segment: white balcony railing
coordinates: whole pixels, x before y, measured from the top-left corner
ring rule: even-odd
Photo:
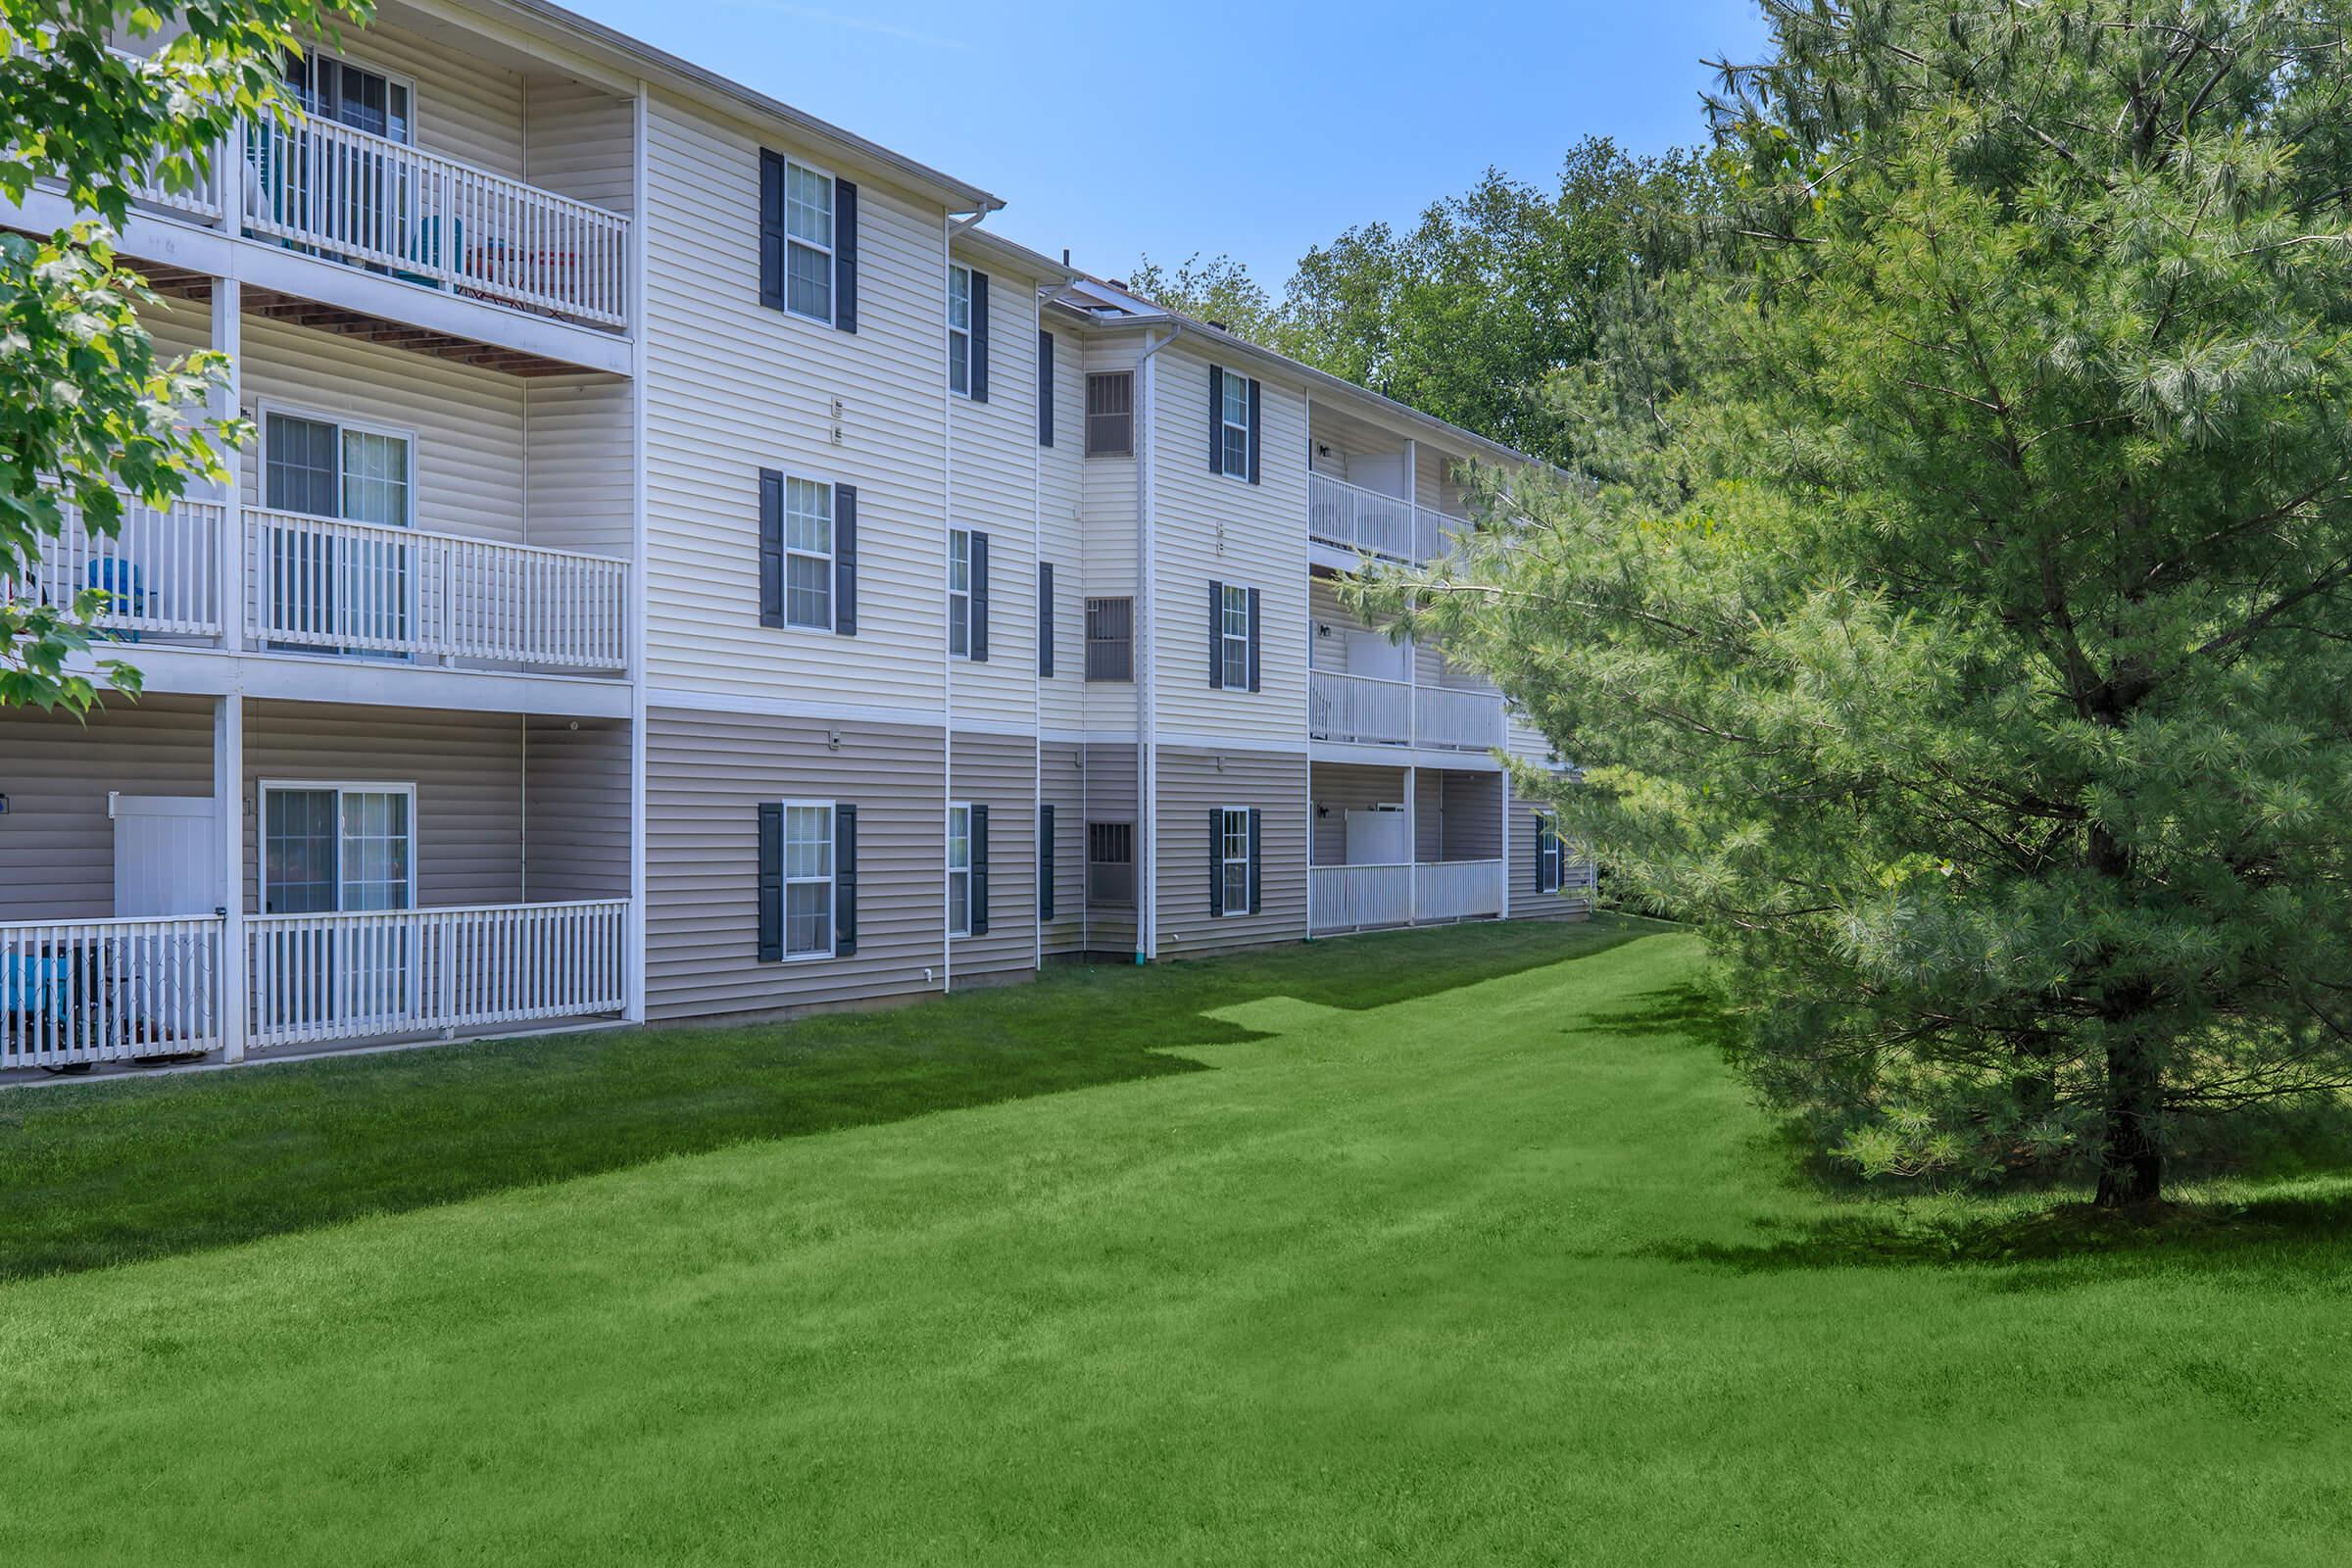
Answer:
[[[625,1002],[624,942],[626,900],[337,913],[263,915],[248,920],[249,1042],[256,1049],[578,1017],[620,1011]]]
[[[1414,510],[1414,560],[1420,563],[1428,563],[1451,552],[1455,537],[1472,531],[1472,524],[1466,519],[1426,507],[1416,506]]]
[[[199,1053],[219,1047],[218,983],[223,920],[210,916],[0,923],[0,1069],[68,1066],[140,1056]]]
[[[329,122],[306,119],[288,124],[250,122],[237,168],[236,215],[246,232],[313,247],[347,260],[387,269],[394,276],[612,327],[626,324],[629,219],[445,156]]]
[[[1412,737],[1413,688],[1409,683],[1313,669],[1310,673],[1310,734],[1316,739],[1347,743],[1409,745]]]
[[[1500,694],[1451,687],[1422,686],[1415,689],[1414,744],[1428,747],[1484,751],[1501,747],[1505,736]]]
[[[1407,863],[1387,864],[1322,865],[1310,867],[1310,930],[1318,933],[1408,924],[1411,920],[1414,867]]]
[[[620,669],[627,664],[628,564],[617,559],[295,514],[248,511],[248,637],[268,644],[560,668]]]
[[[1467,919],[1500,915],[1504,906],[1504,864],[1500,859],[1424,862],[1414,867],[1413,917],[1421,921]]]
[[[80,507],[61,497],[63,527],[59,537],[40,541],[41,558],[9,592],[65,609],[84,590],[98,589],[111,596],[97,622],[109,634],[217,637],[221,629],[218,560],[225,508],[219,501],[183,500],[160,510],[125,497],[119,532],[109,538],[87,529]]]
[[[1414,542],[1413,509],[1410,502],[1319,474],[1309,473],[1309,534],[1312,539],[1341,549],[1355,550],[1396,561],[1410,560]]]

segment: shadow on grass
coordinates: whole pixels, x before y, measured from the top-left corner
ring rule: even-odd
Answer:
[[[1462,926],[1264,950],[1235,956],[1152,966],[1054,967],[1042,980],[885,1010],[741,1027],[669,1027],[476,1044],[165,1078],[122,1079],[0,1094],[0,1279],[91,1268],[224,1245],[759,1141],[806,1136],[1022,1098],[1208,1069],[1170,1049],[1262,1038],[1208,1011],[1281,995],[1341,1008],[1370,1009],[1597,953],[1659,928],[1649,922],[1607,920],[1586,925]]]

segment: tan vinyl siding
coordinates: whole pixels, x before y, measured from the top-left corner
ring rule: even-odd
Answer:
[[[1048,954],[1068,954],[1083,951],[1086,945],[1085,872],[1085,784],[1083,748],[1073,743],[1047,743],[1043,748],[1041,780],[1043,804],[1051,805],[1055,811],[1054,854],[1054,918],[1046,925],[1045,946]]]
[[[1136,724],[1136,686],[1130,682],[1084,682],[1084,599],[1136,597],[1137,496],[1138,457],[1130,456],[1084,457],[1085,416],[1084,375],[1090,372],[1135,370],[1141,343],[1130,335],[1108,343],[1089,343],[1068,358],[1082,359],[1073,404],[1066,410],[1078,462],[1084,540],[1083,575],[1066,612],[1076,654],[1078,726],[1091,731],[1122,729],[1132,733]]]
[[[1438,781],[1439,834],[1429,858],[1446,860],[1494,859],[1501,856],[1501,828],[1502,775],[1498,772],[1448,771],[1430,774]]]
[[[629,854],[630,743],[626,723],[614,720],[576,720],[533,716],[524,726],[524,898],[534,902],[625,898],[630,890]]]
[[[1153,515],[1156,562],[1157,726],[1164,732],[1279,744],[1300,743],[1305,720],[1305,645],[1307,618],[1305,401],[1298,391],[1268,381],[1263,382],[1259,485],[1208,470],[1209,360],[1182,337],[1153,361]],[[1209,688],[1207,585],[1212,581],[1256,588],[1261,594],[1261,687],[1256,693]],[[1226,368],[1248,373],[1238,362]]]
[[[526,434],[525,504],[528,539],[533,545],[627,559],[632,549],[633,473],[631,389],[626,382],[599,377],[561,377],[525,382]]]
[[[407,78],[414,89],[415,144],[509,176],[526,177],[523,151],[523,91],[521,74],[495,62],[486,51],[456,40],[431,39],[411,28],[379,24],[363,29],[345,28],[340,38],[324,38],[316,46],[365,68]]]
[[[263,824],[261,789],[263,782],[291,784],[410,783],[416,787],[413,832],[418,907],[515,903],[521,901],[523,821],[522,720],[514,714],[249,700],[245,719],[245,897],[248,912],[260,912],[258,882]]]
[[[955,735],[952,756],[952,799],[989,808],[989,931],[956,938],[953,958],[956,981],[1035,970],[1037,924],[1036,841],[1036,748],[1027,738],[960,732]]]
[[[658,95],[650,103],[646,413],[648,436],[649,662],[652,685],[787,701],[819,692],[832,702],[938,712],[941,699],[945,505],[944,211],[913,202],[865,171],[812,161],[860,185],[858,330],[854,334],[758,304],[759,139],[750,129]],[[762,628],[759,623],[757,471],[766,466],[858,488],[858,630],[854,641],[819,630]],[[834,442],[833,400],[841,400],[840,444]],[[807,154],[771,137],[776,151]]]
[[[1084,603],[1090,592],[1089,559],[1108,546],[1092,536],[1119,531],[1117,519],[1091,514],[1084,527],[1079,512],[1090,466],[1084,458],[1084,386],[1086,342],[1072,326],[1048,322],[1054,339],[1054,446],[1040,451],[1040,558],[1054,564],[1055,673],[1041,684],[1041,717],[1047,727],[1064,729],[1082,728],[1091,697],[1084,679]],[[1133,536],[1132,510],[1127,514],[1126,533]]]
[[[648,1013],[657,1018],[778,1010],[939,990],[944,959],[944,757],[940,731],[906,725],[812,721],[662,709],[648,714]],[[757,944],[757,806],[788,799],[853,802],[859,810],[858,953],[849,957],[761,962]]]
[[[71,715],[19,708],[0,710],[0,794],[7,795],[7,813],[0,816],[0,920],[87,919],[113,916],[114,825],[108,815],[108,794],[211,798],[213,791],[214,702],[210,699],[150,694],[135,705],[114,698],[83,724]]]
[[[950,519],[954,526],[984,532],[989,536],[989,657],[985,663],[959,660],[952,667],[955,717],[1030,726],[1036,713],[1036,533],[1038,516],[1036,420],[1036,278],[959,254],[956,262],[990,277],[989,402],[953,395],[949,401],[953,449]],[[1057,594],[1065,580],[1057,568]]]
[[[634,103],[566,77],[533,74],[524,82],[525,177],[536,186],[626,216],[632,211],[634,192]]]
[[[1217,753],[1163,746],[1158,753],[1158,843],[1157,908],[1161,957],[1178,957],[1303,938],[1307,915],[1306,760],[1302,755],[1235,751]],[[1260,809],[1260,909],[1247,915],[1214,916],[1210,912],[1208,812],[1219,806]]]
[[[1514,919],[1583,919],[1589,916],[1592,904],[1580,888],[1565,894],[1537,892],[1535,864],[1535,808],[1514,796],[1507,801],[1509,849],[1506,858],[1509,916]]]

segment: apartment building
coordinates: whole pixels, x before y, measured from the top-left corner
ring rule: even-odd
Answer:
[[[1583,915],[1592,880],[1534,808],[1512,801],[1496,751],[1540,760],[1546,748],[1479,681],[1348,616],[1334,588],[1365,556],[1425,560],[1460,525],[1456,466],[1524,459],[1000,238],[997,197],[585,20],[531,0],[389,0],[370,24],[288,64],[300,123],[250,126],[221,150],[207,189],[146,192],[120,242],[164,297],[150,323],[165,346],[232,354],[231,403],[259,428],[228,487],[132,516],[113,540],[70,528],[24,592],[111,591],[105,633],[146,681],[87,719],[0,710],[0,1070],[209,1054],[230,1061],[386,1041],[841,1005],[1025,978],[1055,956],[1163,958],[1414,922]],[[38,190],[0,223],[46,231],[71,214]]]

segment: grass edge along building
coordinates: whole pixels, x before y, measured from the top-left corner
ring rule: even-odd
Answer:
[[[1523,457],[1007,242],[982,226],[998,198],[629,38],[536,0],[386,0],[370,24],[288,66],[303,122],[241,131],[202,190],[145,192],[120,245],[164,297],[149,323],[166,350],[224,349],[237,368],[224,399],[259,427],[228,487],[131,516],[112,541],[70,526],[27,590],[113,593],[106,631],[146,681],[88,719],[0,711],[0,1070],[204,1053],[234,1060],[371,1042],[590,1023],[767,1014],[1022,978],[1055,956],[1177,956],[1380,926],[1586,913],[1592,875],[1509,790],[1494,751],[1540,760],[1547,749],[1489,686],[1347,615],[1333,585],[1369,554],[1425,560],[1460,522],[1455,466]],[[43,232],[73,216],[62,196],[36,190],[0,223]]]

